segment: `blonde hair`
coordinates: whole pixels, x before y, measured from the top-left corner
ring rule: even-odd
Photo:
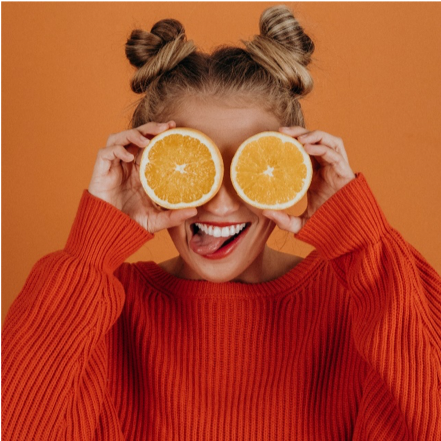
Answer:
[[[126,54],[131,64],[137,68],[131,83],[132,91],[143,95],[138,104],[132,118],[132,126],[136,127],[149,121],[166,121],[187,96],[198,96],[218,98],[231,98],[258,103],[277,117],[282,125],[305,125],[299,100],[311,91],[313,82],[307,67],[310,62],[314,47],[312,40],[306,34],[290,10],[284,6],[275,6],[263,11],[260,20],[260,35],[256,35],[251,41],[243,41],[244,47],[221,47],[209,54],[198,51],[192,41],[187,41],[183,25],[174,19],[162,20],[155,24],[150,32],[137,29],[133,31],[126,45]]]

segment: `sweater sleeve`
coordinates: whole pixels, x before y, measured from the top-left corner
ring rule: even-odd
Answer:
[[[298,234],[297,238],[313,245],[332,266],[339,279],[350,292],[351,304],[352,330],[355,347],[367,363],[368,369],[354,434],[354,440],[430,440],[441,439],[441,278],[421,255],[404,240],[401,235],[388,224],[363,175],[358,175],[356,179],[347,185],[321,207]]]
[[[127,216],[110,205],[94,197],[85,190],[70,234],[65,249],[46,256],[34,266],[21,292],[11,307],[4,323],[2,339],[2,433],[5,440],[91,440],[99,427],[99,416],[103,413],[113,435],[110,439],[121,439],[119,427],[106,395],[107,350],[105,344],[105,335],[120,315],[125,299],[125,295],[121,285],[112,273],[121,263],[151,237],[145,230]]]

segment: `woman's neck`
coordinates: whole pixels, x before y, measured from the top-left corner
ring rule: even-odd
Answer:
[[[279,278],[291,270],[303,260],[301,257],[281,252],[273,249],[266,246],[264,250],[254,262],[248,267],[246,271],[234,279],[234,281],[246,283],[261,283],[270,281]],[[163,270],[176,277],[184,279],[198,279],[195,275],[188,271],[186,264],[180,256],[179,256],[158,264]]]

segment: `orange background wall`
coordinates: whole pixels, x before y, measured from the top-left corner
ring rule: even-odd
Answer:
[[[158,19],[172,17],[181,20],[186,28],[188,37],[206,50],[222,43],[236,43],[257,33],[261,10],[274,3],[257,2],[147,3],[33,3],[2,3],[2,274],[3,316],[23,285],[32,265],[43,255],[63,247],[83,189],[87,188],[97,150],[105,145],[108,134],[126,129],[136,96],[130,92],[129,81],[132,71],[124,55],[124,43],[133,27],[149,28]],[[365,173],[390,222],[441,272],[441,172],[441,37],[439,31],[441,3],[310,3],[285,3],[292,7],[317,46],[314,65],[315,90],[303,103],[308,128],[319,128],[343,137],[354,169]],[[165,232],[133,256],[131,260],[146,259],[160,261],[176,254]],[[271,240],[273,245],[287,251],[304,255],[309,249],[278,231]]]

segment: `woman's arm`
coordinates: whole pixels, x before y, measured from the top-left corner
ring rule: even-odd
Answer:
[[[47,256],[36,264],[28,278],[23,289],[9,311],[4,324],[2,343],[2,385],[3,389],[2,416],[2,428],[4,439],[79,439],[83,440],[92,439],[106,399],[106,384],[107,352],[103,338],[117,319],[123,307],[125,296],[121,284],[113,275],[115,268],[144,243],[150,236],[144,229],[115,208],[85,192],[75,221],[65,249]]]
[[[123,288],[113,273],[118,266],[157,231],[177,225],[187,218],[194,215],[195,209],[162,211],[155,208],[144,192],[139,179],[137,159],[152,136],[175,125],[171,122],[164,124],[149,123],[140,127],[111,135],[106,146],[98,154],[88,192],[84,193],[80,207],[65,249],[44,258],[33,269],[22,291],[12,306],[5,322],[2,341],[3,347],[2,383],[3,387],[2,419],[4,439],[31,440],[67,439],[78,440],[93,439],[95,430],[104,428],[98,425],[99,419],[106,422],[105,426],[113,435],[103,435],[105,439],[119,439],[120,430],[116,415],[106,391],[107,350],[104,337],[117,319],[123,307],[125,296]]]
[[[314,175],[308,194],[308,204],[304,213],[298,217],[279,212],[269,211],[263,212],[282,229],[295,233],[299,239],[313,245],[332,265],[340,280],[351,293],[351,311],[353,322],[353,336],[356,347],[371,369],[363,387],[363,396],[355,429],[354,440],[379,439],[391,440],[400,439],[430,440],[441,439],[441,279],[421,256],[389,225],[362,175],[354,179],[342,139],[320,131],[310,132],[301,127],[283,128],[285,133],[298,138],[313,159]]]
[[[351,294],[352,329],[355,346],[371,369],[365,381],[354,436],[355,440],[376,439],[400,439],[430,440],[441,439],[441,278],[416,250],[406,243],[400,234],[389,225],[362,175],[357,177],[323,205],[296,236],[315,246],[323,257],[330,262],[339,278]]]

